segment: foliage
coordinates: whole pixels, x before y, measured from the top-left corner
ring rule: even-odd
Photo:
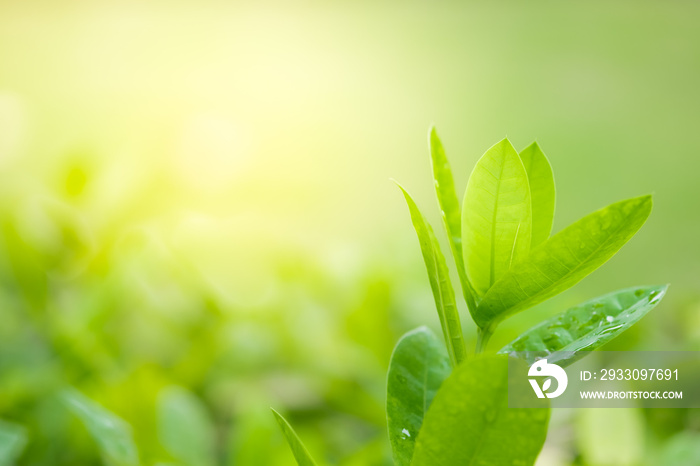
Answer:
[[[20,456],[27,442],[27,434],[25,429],[21,426],[11,423],[3,421],[0,421],[0,466],[9,466],[15,463],[16,459]]]
[[[386,421],[395,465],[473,461],[494,464],[531,463],[542,446],[549,416],[547,407],[520,415],[503,406],[502,367],[506,356],[469,355],[458,308],[447,262],[432,228],[409,193],[401,187],[418,238],[442,332],[442,339],[423,326],[402,336],[391,355],[389,343],[397,337],[390,319],[403,319],[390,290],[388,272],[364,276],[350,286],[334,284],[320,266],[301,269],[293,256],[275,272],[279,287],[267,315],[248,312],[248,320],[228,321],[226,302],[203,277],[169,251],[147,230],[115,232],[97,242],[84,229],[73,207],[37,206],[41,221],[51,224],[58,239],[38,241],[17,217],[20,207],[4,206],[6,220],[0,230],[3,251],[0,274],[6,286],[0,298],[7,309],[2,345],[5,380],[3,401],[9,422],[0,423],[0,464],[25,460],[32,464],[92,464],[100,457],[105,465],[153,465],[280,464],[292,458],[287,451],[272,448],[276,420],[300,464],[314,464],[310,452],[326,446],[325,459],[334,439],[323,422],[313,418],[325,407],[332,406],[344,442],[346,464],[378,463],[387,440],[382,438],[381,395],[368,380],[381,380],[381,361],[390,360],[386,390]],[[536,143],[517,154],[507,140],[499,142],[476,166],[464,202],[460,203],[444,149],[434,129],[430,132],[430,150],[436,193],[465,304],[478,328],[476,353],[482,353],[500,322],[566,289],[607,260],[639,229],[649,215],[651,200],[646,196],[616,203],[590,215],[550,237],[554,205],[554,185],[548,161]],[[558,362],[564,365],[611,340],[647,314],[667,292],[665,286],[632,287],[585,302],[531,328],[499,351],[509,354],[530,350],[574,351],[572,358]],[[307,382],[281,370],[270,376],[264,369],[279,364],[279,355],[266,338],[271,328],[284,338],[286,363],[308,361],[332,347],[329,357],[308,368],[325,372],[328,383]],[[257,410],[270,400],[311,412],[298,436],[281,415]],[[482,192],[494,167],[502,167],[502,184],[490,194]],[[451,442],[451,434],[467,437],[474,432],[483,433],[484,446],[476,450],[471,442]],[[487,225],[460,204],[491,214],[497,225]],[[512,457],[494,446],[503,435],[513,439]],[[477,374],[488,374],[494,389],[486,394],[475,380]],[[338,321],[328,323],[328,308],[346,302]],[[278,396],[259,390],[264,384],[291,387]],[[312,318],[324,324],[310,339],[306,323]],[[244,347],[252,361],[230,358]],[[301,307],[312,310],[304,322],[294,312]],[[470,248],[469,237],[487,246],[479,252]],[[342,346],[339,337],[349,335],[354,345]],[[536,436],[518,437],[523,425]],[[309,429],[319,430],[321,440],[306,435]],[[328,367],[343,364],[344,375]],[[507,192],[511,187],[520,194],[520,201]],[[529,195],[521,189],[524,172]],[[62,392],[60,404],[52,395]],[[299,439],[310,441],[308,450]]]
[[[525,409],[507,408],[507,355],[481,355],[500,321],[568,289],[607,261],[641,228],[651,212],[651,196],[644,196],[614,203],[583,218],[551,237],[555,200],[555,186],[550,164],[537,142],[518,153],[507,138],[494,145],[481,157],[469,178],[460,215],[451,170],[437,132],[432,127],[429,138],[436,191],[446,232],[468,309],[479,330],[475,356],[468,358],[448,269],[432,229],[407,191],[400,184],[418,237],[447,349],[446,353],[427,329],[419,328],[401,337],[392,356],[387,381],[387,422],[396,466],[479,464],[500,465],[533,464],[545,441],[550,410],[545,399],[541,408]],[[500,351],[520,358],[523,351],[569,351],[571,356],[561,364],[570,363],[622,333],[655,306],[665,293],[666,285],[622,290],[576,306],[538,325]],[[300,465],[308,463],[310,457],[287,423],[276,415]],[[508,448],[502,447],[507,438]]]
[[[130,427],[120,418],[78,392],[74,391],[69,391],[64,394],[65,402],[73,413],[80,418],[94,439],[98,444],[105,463],[110,466],[139,466],[138,452],[133,440]]]
[[[195,395],[181,387],[172,386],[162,390],[159,397],[157,416],[158,420],[158,430],[161,442],[171,455],[184,464],[207,466],[216,464],[215,451],[214,445],[216,434],[212,421],[206,409]]]
[[[397,344],[391,359],[387,380],[387,418],[389,437],[396,466],[410,464],[417,436],[429,407],[441,384],[450,375],[450,362],[443,345],[433,333],[425,327],[421,327],[404,335]]]
[[[500,465],[533,464],[546,438],[549,410],[545,408],[528,408],[516,409],[508,407],[507,357],[489,354],[476,356],[460,366],[444,381],[427,412],[417,440],[413,459],[410,464],[416,466],[478,464]],[[508,442],[508,447],[504,449],[504,441]]]
[[[657,305],[666,292],[667,286],[646,287],[625,289],[602,296],[573,307],[541,323],[524,333],[500,350],[499,353],[526,352],[550,353],[562,352],[556,356],[547,360],[564,367],[585,356],[587,352],[598,348],[617,336],[638,321]],[[535,361],[527,359],[530,364]]]

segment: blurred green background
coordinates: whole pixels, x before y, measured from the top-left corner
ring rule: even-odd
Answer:
[[[427,129],[434,122],[446,146],[461,193],[477,158],[505,135],[520,149],[536,138],[551,160],[557,185],[556,231],[589,212],[620,199],[653,192],[656,206],[648,224],[615,258],[575,288],[504,323],[489,345],[493,351],[539,320],[595,296],[633,285],[671,283],[668,296],[650,315],[605,350],[700,350],[700,139],[700,3],[687,1],[499,2],[378,2],[70,1],[0,1],[0,420],[22,425],[28,441],[18,465],[101,465],[99,450],[84,427],[59,399],[58,392],[71,385],[130,423],[143,465],[178,460],[158,431],[158,405],[167,387],[184,387],[202,402],[214,428],[214,454],[220,465],[288,465],[293,461],[268,409],[271,405],[286,415],[317,458],[338,465],[389,465],[383,409],[385,374],[392,347],[402,333],[421,324],[440,328],[419,249],[402,197],[389,178],[399,179],[410,190],[434,227],[440,226],[427,153]],[[539,465],[700,464],[700,414],[695,410],[557,410]],[[464,330],[473,337],[474,325],[463,313]]]

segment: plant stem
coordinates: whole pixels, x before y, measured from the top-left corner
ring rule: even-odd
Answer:
[[[489,340],[493,333],[493,329],[489,327],[485,329],[479,328],[477,330],[477,341],[475,351],[476,354],[482,353],[486,347]]]

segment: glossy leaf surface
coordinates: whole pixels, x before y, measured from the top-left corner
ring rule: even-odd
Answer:
[[[392,447],[395,466],[409,466],[413,454],[414,446],[425,415],[437,391],[442,383],[450,374],[450,362],[444,344],[426,327],[421,327],[404,335],[397,344],[392,355],[387,378],[387,419],[390,443]]]
[[[531,238],[531,202],[527,175],[520,157],[508,140],[504,139],[490,148],[477,163],[470,177],[464,198],[462,220],[463,254],[469,279],[479,297],[484,296],[497,280],[507,272],[513,263],[525,257],[529,253]]]
[[[157,410],[158,432],[161,443],[173,457],[185,464],[200,465],[212,465],[216,463],[214,439],[217,435],[211,419],[203,403],[192,393],[182,387],[168,387],[159,394]]]
[[[279,425],[286,440],[292,451],[296,461],[299,466],[316,466],[315,462],[306,448],[290,424],[278,412],[271,408],[273,414]]]
[[[138,453],[131,432],[131,428],[125,421],[75,390],[70,390],[63,393],[64,400],[70,409],[84,424],[93,438],[97,443],[106,465],[123,466],[135,466],[139,464]]]
[[[493,355],[477,355],[454,369],[453,373],[443,383],[426,415],[416,443],[412,465],[419,466],[484,464],[495,466],[519,464],[524,466],[533,464],[546,438],[549,415],[549,408],[534,408],[522,409],[508,408],[508,378],[507,356]]]
[[[410,213],[413,225],[418,237],[424,261],[427,271],[449,355],[453,365],[457,365],[466,358],[466,352],[461,325],[447,266],[431,227],[424,219],[417,206],[409,194],[399,185],[405,197]]]
[[[527,258],[519,262],[492,287],[480,303],[474,318],[478,325],[482,328],[492,327],[506,317],[535,305],[571,287],[611,258],[639,229],[649,216],[652,206],[651,196],[643,196],[612,204],[583,218],[561,231],[533,250]]]
[[[613,339],[638,321],[659,303],[667,291],[667,284],[658,286],[637,287],[620,290],[591,300],[571,308],[556,316],[543,322],[524,333],[499,351],[499,353],[524,352],[538,352],[545,353],[564,352],[556,359],[548,358],[548,361],[564,367],[574,362]],[[527,361],[530,365],[535,362],[533,358]]]
[[[461,226],[461,212],[459,202],[454,185],[452,171],[443,146],[434,127],[430,129],[429,141],[434,182],[438,201],[441,211],[443,220],[450,244],[452,254],[456,264],[464,297],[469,309],[475,309],[476,305],[473,290],[468,280],[463,258]]]
[[[555,187],[552,169],[550,163],[536,141],[520,152],[520,158],[527,173],[530,189],[532,208],[532,230],[531,247],[535,247],[549,238],[552,228],[555,205]]]

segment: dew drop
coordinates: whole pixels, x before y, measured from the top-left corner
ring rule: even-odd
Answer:
[[[607,322],[613,322],[614,318],[613,316],[607,316],[606,318]]]
[[[651,293],[649,297],[649,303],[653,303],[651,304],[658,302],[661,298],[661,293],[657,291],[655,291]]]

